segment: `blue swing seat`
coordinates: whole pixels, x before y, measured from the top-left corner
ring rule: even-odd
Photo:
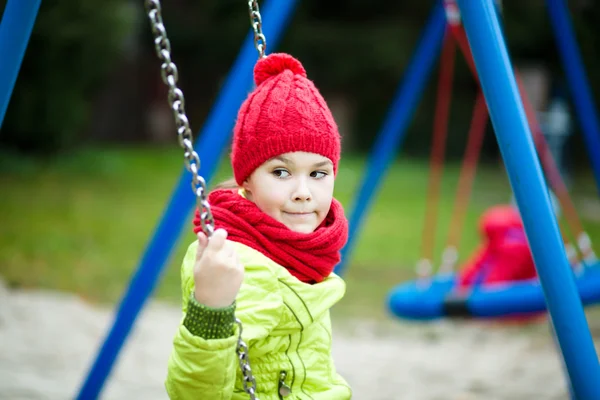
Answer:
[[[401,284],[392,289],[388,297],[387,306],[394,315],[403,319],[424,321],[445,318],[493,318],[543,312],[547,310],[541,284],[537,278],[525,281],[493,284],[483,284],[472,288],[464,295],[459,295],[454,291],[456,274],[442,276],[434,276],[426,285],[416,280]],[[600,302],[600,260],[589,266],[575,277],[576,285],[583,304],[587,305]]]

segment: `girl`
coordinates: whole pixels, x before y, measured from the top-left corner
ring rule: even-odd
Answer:
[[[236,353],[238,329],[234,324],[234,313],[243,323],[243,339],[248,345],[251,366],[260,400],[298,399],[350,399],[350,387],[337,373],[331,354],[331,336],[330,308],[344,296],[345,283],[332,271],[340,259],[340,251],[347,239],[348,228],[342,205],[333,198],[334,182],[340,156],[340,136],[330,110],[298,60],[286,54],[273,54],[258,61],[254,71],[256,88],[248,97],[240,109],[234,130],[231,158],[237,188],[215,190],[208,196],[217,229],[209,241],[202,232],[198,212],[194,222],[198,240],[191,244],[182,264],[183,319],[175,337],[169,362],[166,389],[171,399],[249,399],[243,391],[242,377]]]

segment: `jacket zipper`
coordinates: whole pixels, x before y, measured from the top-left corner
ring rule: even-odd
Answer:
[[[285,379],[287,376],[287,372],[283,370],[280,373],[278,391],[280,400],[281,399],[290,395],[292,391],[290,387],[285,383]]]

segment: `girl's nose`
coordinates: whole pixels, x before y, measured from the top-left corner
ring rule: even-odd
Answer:
[[[306,181],[307,180],[302,178],[298,180],[298,183],[293,194],[293,197],[294,201],[307,201],[311,200],[311,195],[310,190]]]

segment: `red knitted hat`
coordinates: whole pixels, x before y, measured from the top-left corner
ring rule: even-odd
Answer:
[[[331,160],[336,174],[341,150],[340,137],[336,123],[325,101],[313,83],[307,78],[305,69],[299,61],[288,54],[274,53],[258,61],[254,69],[254,79],[257,87],[247,98],[240,109],[234,130],[231,159],[235,179],[240,186],[255,169],[269,159],[288,152],[301,151],[319,154]]]

